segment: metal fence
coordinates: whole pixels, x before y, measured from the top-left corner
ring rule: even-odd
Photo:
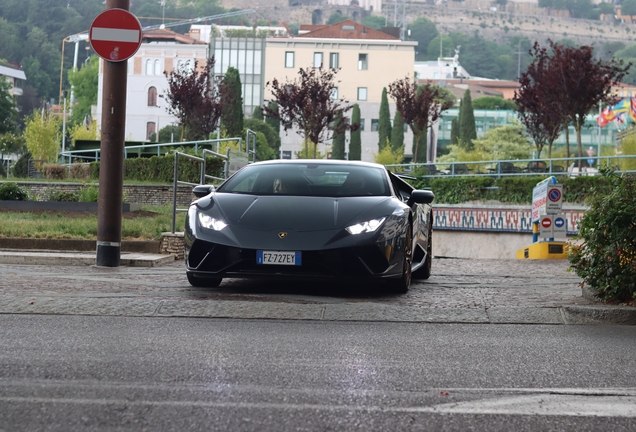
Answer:
[[[497,178],[544,175],[567,176],[571,177],[597,175],[599,167],[607,166],[620,173],[636,173],[636,155],[616,155],[614,156],[574,157],[566,158],[538,159],[498,160],[454,162],[392,164],[386,166],[397,173],[407,174],[423,178],[445,176],[455,177],[459,176],[478,177],[488,176]]]

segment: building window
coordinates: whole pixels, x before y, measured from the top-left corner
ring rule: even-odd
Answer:
[[[322,67],[323,61],[323,53],[321,52],[315,52],[314,55],[313,67],[316,68]]]
[[[363,101],[367,100],[367,88],[365,87],[359,87],[358,90],[358,94],[357,99]]]
[[[330,57],[329,66],[331,68],[337,69],[339,66],[339,53],[330,53]]]
[[[162,75],[162,69],[160,59],[159,61],[158,59],[154,61],[154,74],[157,75]]]
[[[379,127],[379,119],[372,119],[371,122],[371,131],[376,132],[374,131],[378,131]]]
[[[358,63],[358,70],[367,70],[368,68],[368,54],[359,54]]]
[[[331,93],[330,98],[333,100],[337,100],[338,98],[338,87],[334,87],[331,89]]]
[[[149,141],[153,141],[153,143],[156,139],[156,123],[154,122],[148,122],[147,125],[147,130],[146,139]]]
[[[360,131],[364,131],[365,127],[365,119],[361,118],[359,123],[360,125],[359,129]]]
[[[148,90],[148,106],[157,106],[157,89],[154,87],[150,87]]]
[[[286,52],[285,55],[285,67],[288,68],[293,68],[294,66],[294,52]]]
[[[146,59],[146,72],[145,70],[146,75],[153,75],[153,60],[148,59],[147,61]]]

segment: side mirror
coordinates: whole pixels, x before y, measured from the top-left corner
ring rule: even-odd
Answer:
[[[421,204],[428,204],[432,203],[435,197],[434,193],[429,190],[413,190],[410,197],[408,201],[408,206],[414,203]]]
[[[193,188],[192,193],[193,193],[195,197],[200,198],[204,197],[208,195],[214,191],[214,186],[210,185],[198,185]]]

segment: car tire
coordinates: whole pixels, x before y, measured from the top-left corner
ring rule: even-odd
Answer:
[[[413,278],[422,279],[424,280],[429,278],[431,276],[432,264],[432,257],[433,259],[432,250],[432,228],[429,228],[428,242],[426,251],[427,253],[424,264],[418,270],[413,273]]]
[[[186,273],[188,281],[191,285],[195,287],[210,288],[218,287],[223,279],[221,278],[199,278],[188,272]]]
[[[387,280],[389,292],[396,294],[404,294],[408,292],[412,276],[412,243],[413,239],[412,228],[409,222],[407,229],[405,239],[403,264],[402,275],[398,278]]]

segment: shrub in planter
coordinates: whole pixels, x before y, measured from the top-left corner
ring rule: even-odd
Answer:
[[[54,164],[44,164],[42,170],[45,178],[49,179],[53,179],[62,180],[66,178],[66,167],[62,165]]]
[[[86,164],[77,163],[73,163],[70,167],[69,172],[69,178],[87,180],[91,178],[92,169],[90,165]]]
[[[87,186],[85,185],[79,190],[79,201],[84,202],[98,202],[98,194],[99,190],[95,185],[91,184]]]
[[[601,193],[595,186],[587,201],[590,207],[580,222],[578,239],[584,242],[579,245],[571,245],[569,255],[571,267],[597,297],[614,301],[628,301],[636,299],[636,176],[618,175],[609,170],[601,168],[602,174],[607,178],[610,188],[608,193]]]
[[[53,189],[49,191],[47,198],[48,201],[63,202],[78,202],[79,198],[78,194],[73,192],[67,191],[62,191]]]
[[[0,200],[5,200],[24,201],[28,200],[28,195],[27,191],[22,188],[14,182],[4,182],[0,187]]]

